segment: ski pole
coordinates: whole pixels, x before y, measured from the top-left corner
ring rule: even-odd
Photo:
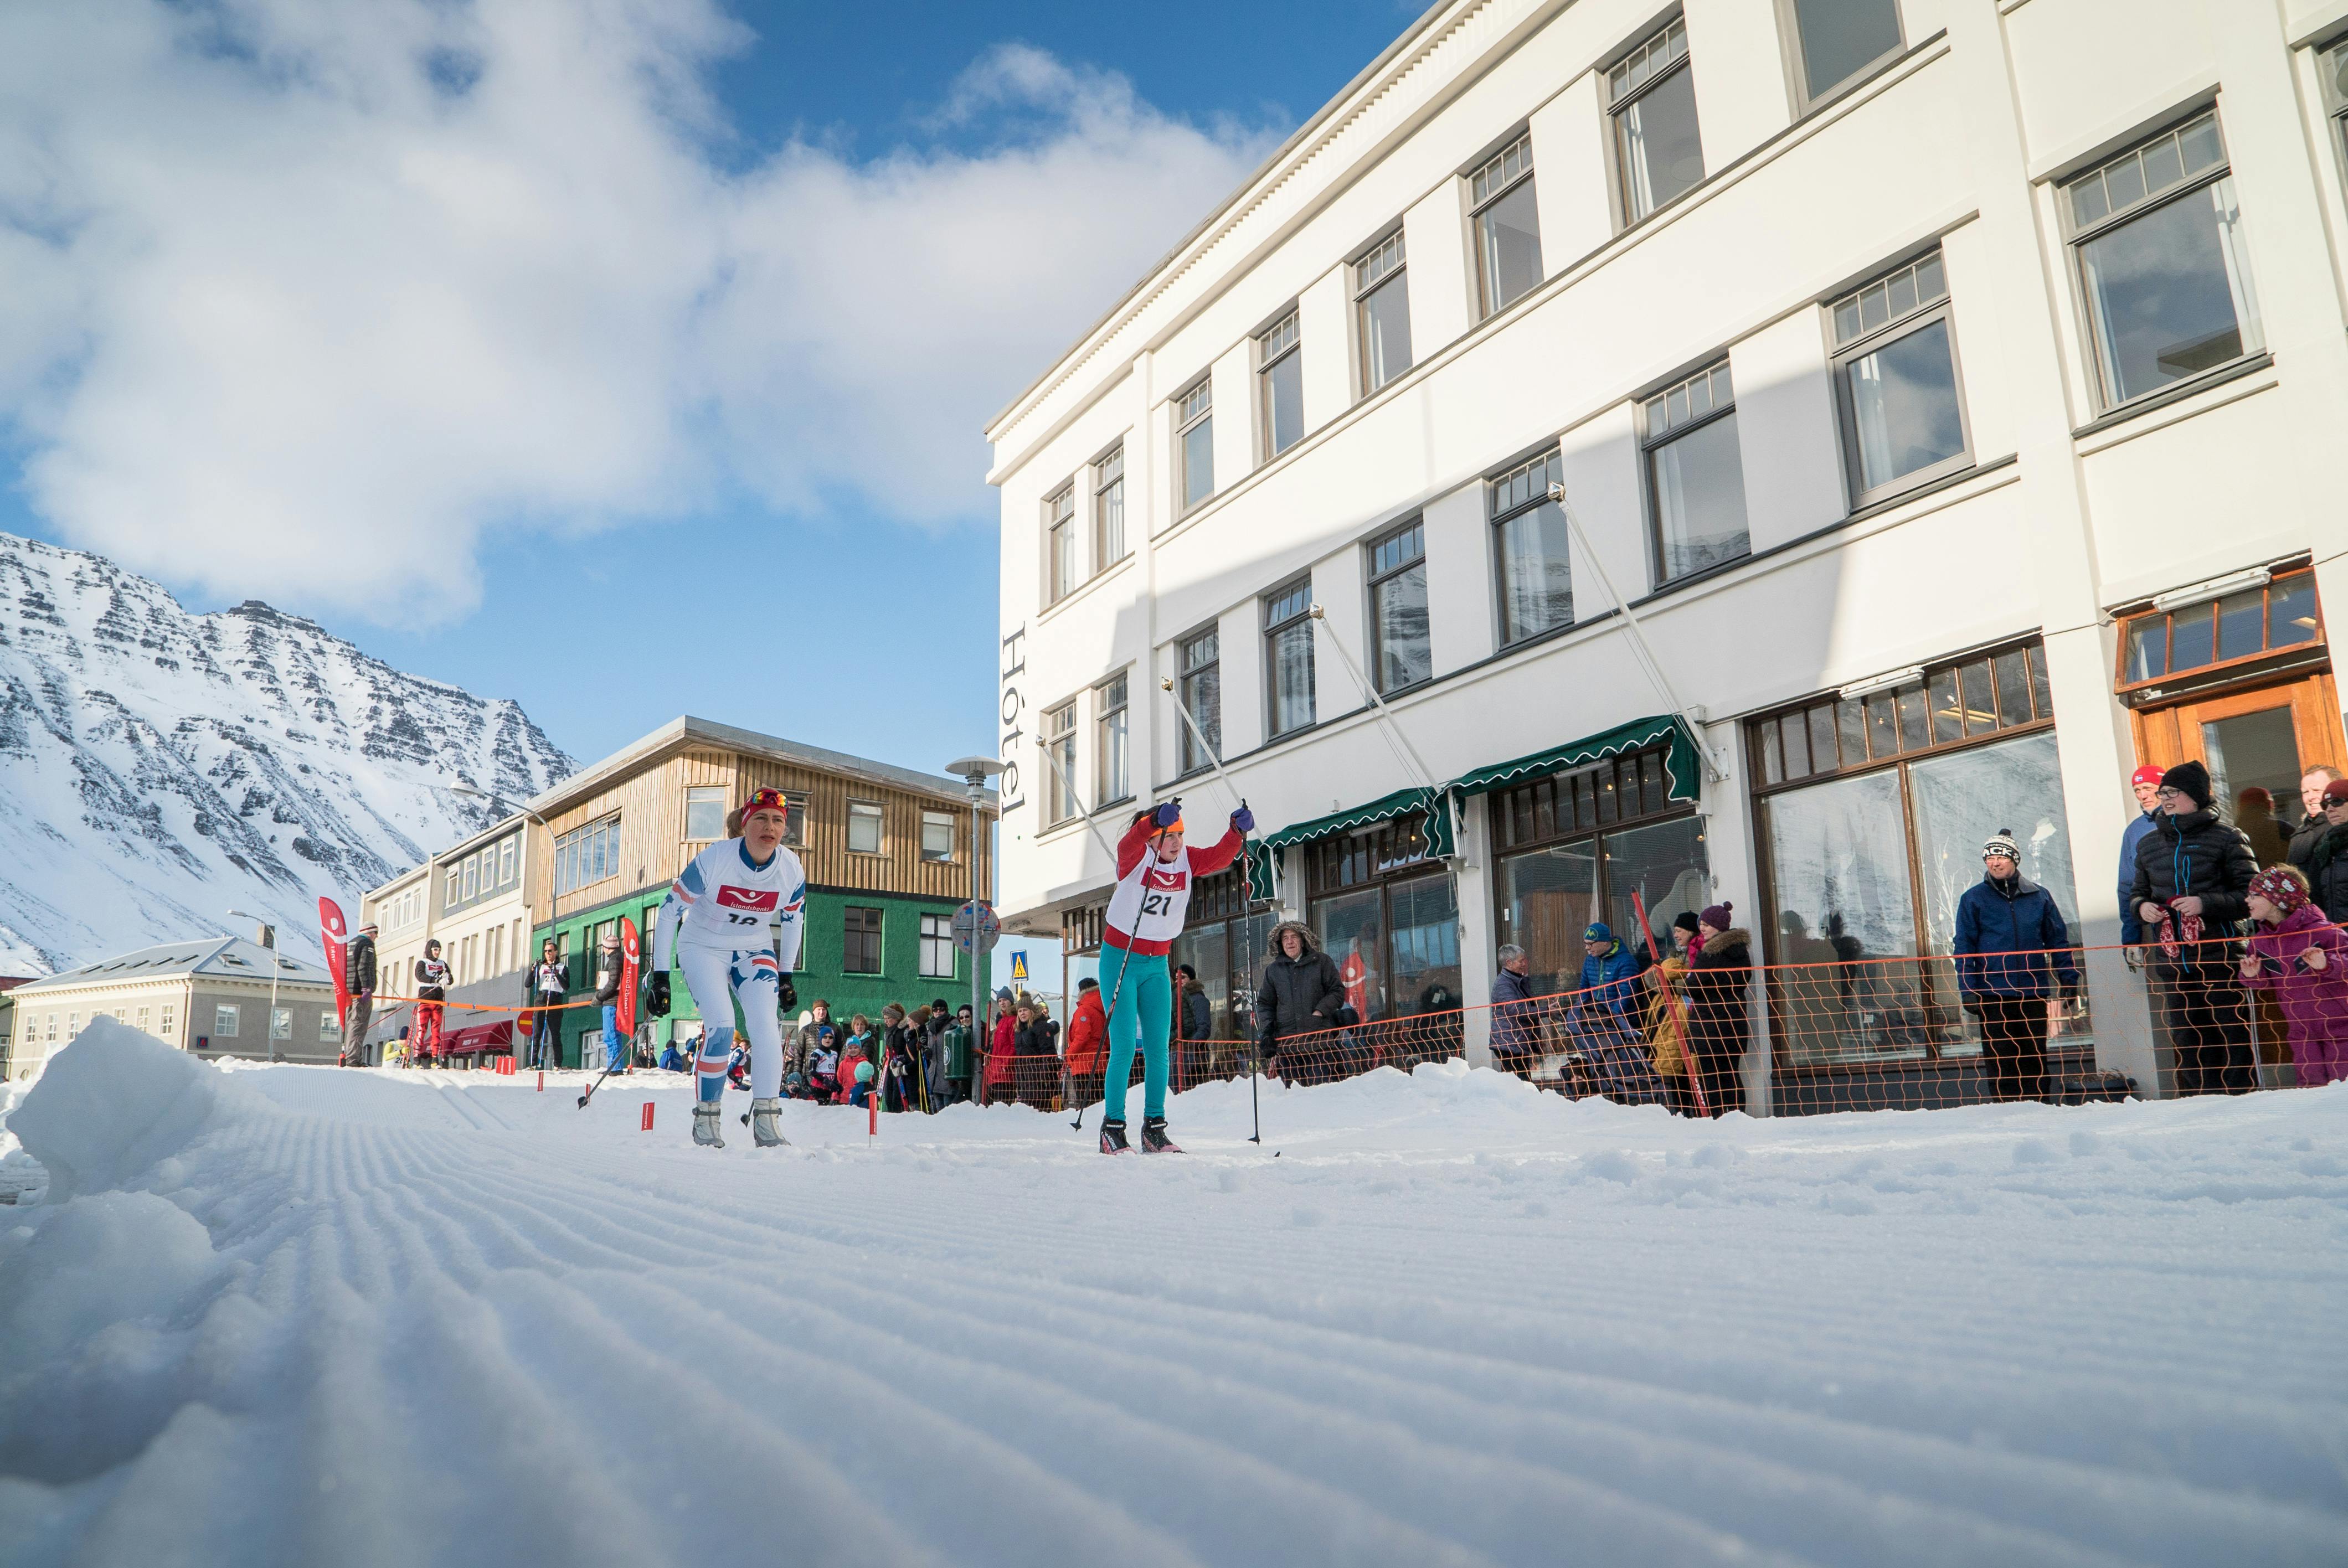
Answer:
[[[1041,752],[1058,777],[1072,805],[1079,799],[1072,781],[1050,746],[1044,746]],[[1117,851],[1102,833],[1098,825],[1086,816],[1086,825],[1107,856],[1113,878],[1117,872]],[[1127,968],[1122,967],[1105,1010],[1105,1030],[1112,1019]],[[1085,1107],[1080,1107],[1071,1127],[1080,1129]]]
[[[1247,800],[1239,793],[1223,766],[1216,749],[1208,743],[1200,727],[1176,691],[1174,682],[1169,678],[1160,680],[1161,688],[1173,697],[1175,705],[1202,754],[1207,757],[1219,780],[1241,810],[1246,809]],[[1277,903],[1277,898],[1257,899],[1252,891],[1252,885],[1247,875],[1248,856],[1243,835],[1242,858],[1242,880],[1250,887],[1249,908],[1251,915],[1259,903]],[[1276,882],[1277,871],[1275,860],[1272,874]]]
[[[1253,1129],[1250,1141],[1261,1145],[1261,1132],[1259,1085],[1262,1056],[1262,1041],[1260,1037],[1251,1056],[1251,1097]]]

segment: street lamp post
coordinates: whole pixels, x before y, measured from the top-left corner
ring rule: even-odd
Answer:
[[[279,973],[282,960],[275,941],[274,923],[264,921],[258,917],[232,907],[226,912],[232,917],[252,920],[267,931],[269,939],[265,946],[271,962],[271,984],[269,1009],[264,1030],[264,1037],[268,1049],[270,1061],[274,1064],[279,1061],[274,1030]]]
[[[973,1058],[974,1073],[980,1058],[980,1041],[986,1025],[983,981],[980,966],[987,952],[978,920],[978,907],[983,900],[979,866],[984,827],[983,806],[988,779],[1004,772],[1004,764],[995,758],[971,756],[950,763],[946,771],[963,778],[968,787],[973,822],[971,872],[972,934]]]

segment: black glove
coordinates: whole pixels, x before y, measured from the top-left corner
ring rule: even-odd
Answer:
[[[671,984],[669,976],[665,971],[654,973],[650,979],[646,1007],[649,1016],[657,1019],[666,1017],[671,1009]]]
[[[1169,828],[1181,820],[1181,811],[1179,797],[1173,800],[1158,805],[1153,812],[1153,824],[1156,828],[1161,830]]]
[[[788,1010],[797,1008],[798,998],[792,982],[792,977],[788,973],[780,975],[778,984],[778,999],[781,1009]]]
[[[1243,804],[1231,815],[1230,823],[1232,829],[1243,835],[1253,832],[1256,825],[1251,812]]]

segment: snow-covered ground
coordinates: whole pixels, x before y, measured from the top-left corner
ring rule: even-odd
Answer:
[[[582,1112],[577,1080],[203,1065],[102,1021],[60,1055],[7,1123],[49,1176],[45,1202],[0,1212],[0,1559],[12,1563],[2332,1563],[2348,1559],[2348,1086],[2211,1102],[1892,1113],[1695,1126],[1652,1111],[1573,1103],[1457,1066],[1263,1096],[1264,1149],[1249,1144],[1244,1082],[1177,1099],[1185,1157],[1101,1159],[1066,1121],[1010,1107],[883,1120],[870,1146],[861,1112],[795,1108],[788,1151],[690,1148],[683,1081],[615,1080]]]

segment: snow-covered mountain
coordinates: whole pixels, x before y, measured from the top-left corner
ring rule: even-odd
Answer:
[[[224,913],[231,905],[278,920],[287,951],[315,953],[317,895],[335,895],[355,918],[358,893],[502,815],[499,808],[446,793],[455,784],[524,799],[575,769],[518,706],[396,671],[309,621],[254,601],[219,613],[191,614],[160,586],[92,555],[0,533],[0,972],[46,972],[171,938],[243,929]]]

